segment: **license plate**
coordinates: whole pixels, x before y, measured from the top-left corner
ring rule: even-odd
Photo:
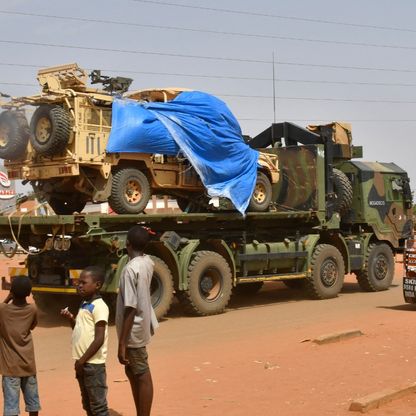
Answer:
[[[403,280],[403,291],[404,297],[406,302],[411,303],[416,303],[416,277],[404,277]]]

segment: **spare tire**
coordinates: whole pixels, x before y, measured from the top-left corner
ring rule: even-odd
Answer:
[[[30,136],[30,132],[27,120],[24,114],[19,111],[5,111],[0,114],[0,158],[8,160],[13,160],[21,158],[25,153]]]
[[[334,206],[334,211],[339,213],[341,216],[347,213],[351,207],[353,199],[353,192],[352,185],[350,181],[347,176],[340,170],[333,168],[333,181],[335,197]]]
[[[32,133],[30,138],[32,146],[37,153],[46,156],[52,156],[63,151],[66,147],[69,141],[71,129],[69,112],[60,106],[56,105],[41,105],[35,112],[32,118],[30,127]]]

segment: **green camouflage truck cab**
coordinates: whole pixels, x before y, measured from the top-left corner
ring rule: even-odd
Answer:
[[[404,246],[404,240],[411,236],[413,227],[412,216],[412,196],[408,176],[406,172],[393,163],[351,161],[338,166],[347,176],[352,184],[354,196],[350,211],[343,218],[343,222],[351,226],[373,231],[378,239],[387,241],[394,247]]]

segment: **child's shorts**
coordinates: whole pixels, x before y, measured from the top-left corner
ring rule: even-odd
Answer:
[[[36,412],[40,410],[40,406],[36,376],[20,377],[3,376],[2,380],[2,384],[4,400],[4,416],[11,416],[20,414],[19,403],[20,390],[22,390],[25,403],[25,412]]]
[[[127,357],[129,364],[125,368],[126,374],[140,375],[145,373],[149,371],[148,358],[146,347],[140,347],[138,348],[127,348]]]

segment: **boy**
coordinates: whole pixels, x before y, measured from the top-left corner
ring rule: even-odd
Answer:
[[[25,276],[17,276],[12,280],[10,293],[0,307],[0,371],[3,376],[2,383],[4,399],[4,416],[16,416],[20,414],[19,403],[20,390],[22,390],[25,402],[25,410],[32,416],[37,416],[40,408],[36,375],[36,368],[33,342],[31,332],[37,325],[37,311],[35,305],[26,303],[26,298],[31,294],[31,281]]]
[[[109,309],[99,294],[101,288],[104,282],[104,272],[99,267],[91,266],[83,270],[78,281],[77,290],[83,300],[75,320],[73,313],[69,312],[67,308],[61,310],[61,315],[68,319],[73,329],[72,340],[72,355],[75,360],[75,373],[80,387],[83,407],[88,416],[108,416],[106,374],[105,363],[106,359],[108,334],[107,326],[109,314]]]
[[[153,395],[153,385],[149,367],[146,346],[150,341],[151,334],[157,323],[151,302],[150,291],[150,286],[153,273],[154,264],[150,257],[144,254],[144,250],[149,240],[149,235],[146,229],[138,225],[131,228],[128,232],[126,246],[130,260],[123,269],[120,279],[116,313],[116,326],[119,340],[118,357],[121,364],[125,365],[125,371],[130,383],[136,409],[138,416],[150,416]]]

